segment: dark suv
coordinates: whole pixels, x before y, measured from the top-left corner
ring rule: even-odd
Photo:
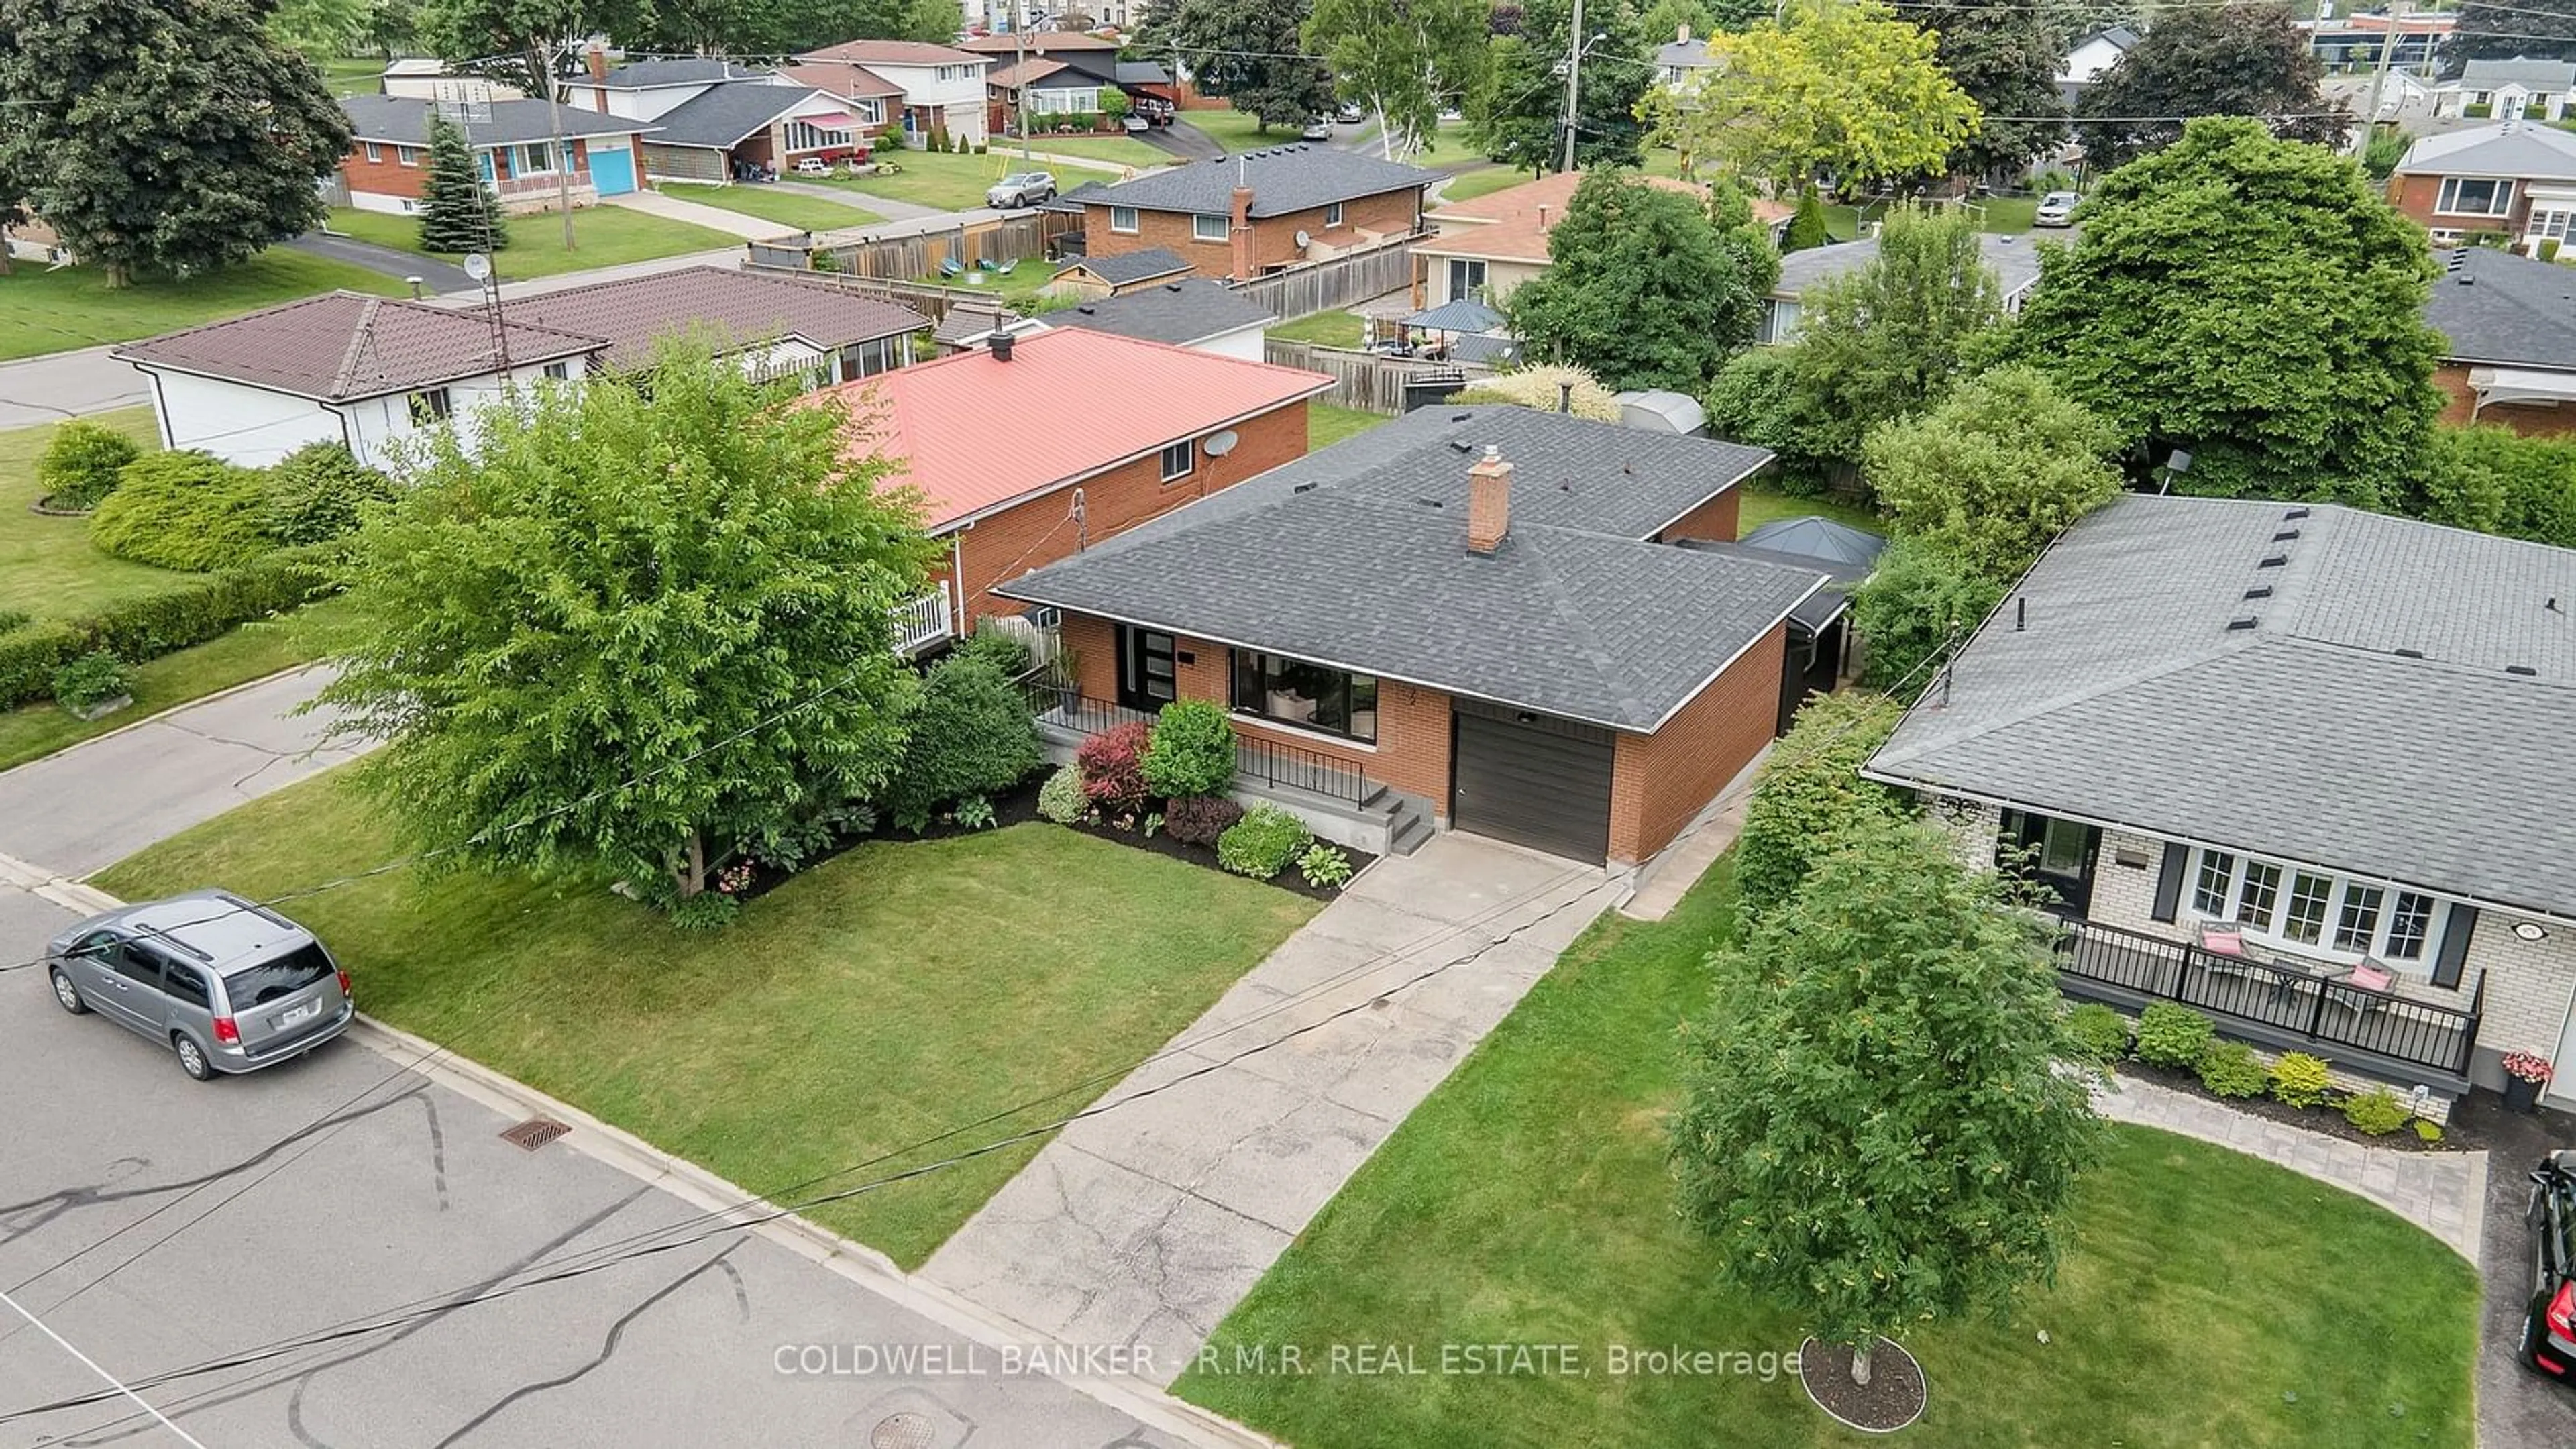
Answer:
[[[2534,1285],[2522,1339],[2522,1356],[2533,1369],[2551,1378],[2566,1379],[2576,1370],[2576,1151],[2554,1151],[2529,1175],[2534,1186],[2525,1218],[2533,1237]]]

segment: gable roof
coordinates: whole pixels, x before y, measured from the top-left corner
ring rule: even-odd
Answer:
[[[158,366],[325,402],[342,402],[423,388],[500,371],[490,319],[483,313],[337,291],[121,346],[110,354],[128,362]],[[591,353],[603,345],[597,338],[554,330],[512,317],[504,332],[511,364],[524,366]]]
[[[1439,173],[1327,147],[1291,144],[1240,153],[1222,160],[1179,166],[1087,192],[1083,199],[1091,206],[1114,205],[1164,212],[1230,214],[1232,193],[1239,179],[1255,191],[1250,213],[1255,219],[1283,215],[1390,191],[1417,190],[1441,178]]]
[[[1706,39],[1696,38],[1664,43],[1658,47],[1655,62],[1659,67],[1677,69],[1709,68],[1712,64]]]
[[[793,335],[827,351],[927,329],[928,319],[906,308],[814,279],[703,265],[531,295],[507,304],[510,317],[597,339],[607,347],[601,362],[617,370],[648,365],[659,340],[695,329],[712,329],[735,344]]]
[[[1056,329],[1020,335],[1007,362],[982,347],[840,386],[864,425],[867,442],[904,461],[904,479],[927,498],[925,524],[935,532],[1131,460],[1327,390],[1332,380],[1321,375],[1080,329]],[[1114,384],[1114,399],[1101,392],[1105,380]]]
[[[777,74],[797,84],[809,86],[835,96],[870,97],[899,96],[904,93],[902,87],[855,62],[845,61],[812,61],[782,68]]]
[[[2576,916],[2576,807],[2562,758],[2576,710],[2576,552],[2334,506],[2127,495],[2073,525],[2036,564],[1867,767],[1869,776],[2353,872],[2486,902]]]
[[[1851,273],[1878,256],[1879,242],[1875,236],[1852,241],[1802,249],[1785,254],[1781,259],[1780,274],[1770,294],[1774,298],[1795,299],[1815,284]],[[1978,237],[1982,259],[1996,271],[2003,296],[2008,300],[2039,282],[2040,258],[2037,246],[2027,238],[1981,232]]]
[[[2536,89],[2563,90],[2576,84],[2576,62],[2560,60],[2515,57],[2510,59],[2471,59],[2464,64],[2461,76],[2450,85],[2481,90],[2512,83]]]
[[[829,113],[846,117],[845,103],[813,87],[754,80],[719,83],[663,114],[655,123],[660,129],[653,139],[658,144],[717,148],[732,147],[792,112],[818,115]]]
[[[1582,171],[1556,173],[1462,202],[1444,202],[1425,215],[1440,225],[1437,234],[1414,245],[1418,253],[1546,264],[1550,259],[1547,231],[1567,210],[1583,176]],[[1706,188],[1673,178],[1647,177],[1646,184],[1698,198],[1706,197]]]
[[[1162,85],[1171,83],[1171,75],[1158,61],[1118,61],[1115,67],[1114,78],[1120,85]]]
[[[1088,256],[1072,259],[1058,272],[1082,270],[1114,287],[1190,271],[1190,264],[1167,248],[1152,247],[1102,256]]]
[[[1174,345],[1186,345],[1254,326],[1268,326],[1276,321],[1269,309],[1212,279],[1186,278],[1045,314],[1042,320],[1049,326],[1079,328]]]
[[[2395,169],[2396,174],[2474,175],[2576,181],[2576,135],[2544,123],[2517,119],[2416,138]]]
[[[799,62],[848,61],[865,65],[928,66],[963,64],[984,65],[989,63],[989,57],[969,53],[950,46],[905,40],[860,39],[839,43],[797,56]]]
[[[2494,248],[2458,248],[2438,253],[2446,272],[2433,283],[2424,314],[2426,322],[2444,336],[2446,358],[2459,361],[2576,370],[2576,270]]]
[[[382,95],[353,95],[339,98],[357,140],[426,146],[435,103],[425,98]],[[463,123],[470,145],[478,148],[549,140],[552,134],[547,113],[549,103],[535,98],[490,101],[488,119]],[[604,114],[585,108],[557,104],[554,125],[566,139],[655,132],[659,125]]]
[[[2097,41],[2103,42],[2124,53],[2132,49],[2140,42],[2141,36],[2136,30],[2124,25],[2113,25],[2093,32],[2076,41],[2069,49],[2069,54],[2081,50]]]
[[[1655,435],[1507,405],[1423,409],[1198,501],[994,590],[1002,595],[1298,657],[1614,728],[1652,731],[1825,582],[1822,573],[1643,541],[1770,462],[1770,453],[1733,444]],[[1509,535],[1491,558],[1465,548],[1469,468],[1489,445],[1513,463]]]
[[[987,74],[987,82],[991,85],[1014,88],[1044,80],[1069,69],[1062,61],[1031,55],[1026,60],[998,67]],[[1096,85],[1096,80],[1086,74],[1076,73],[1074,79]]]
[[[608,89],[627,90],[695,84],[707,84],[765,76],[772,72],[715,57],[682,57],[631,62],[608,70],[603,78],[593,79],[586,75],[574,76],[568,84],[597,86]]]

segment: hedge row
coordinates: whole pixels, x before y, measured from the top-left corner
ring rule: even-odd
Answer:
[[[215,638],[240,624],[296,608],[338,588],[336,566],[343,551],[334,545],[277,550],[239,568],[224,571],[163,593],[121,601],[83,618],[41,620],[0,633],[0,709],[48,698],[54,672],[75,658],[102,649],[134,664]]]

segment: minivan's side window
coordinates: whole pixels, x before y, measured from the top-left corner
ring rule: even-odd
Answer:
[[[177,1000],[201,1008],[211,1008],[211,1001],[205,977],[197,967],[173,961],[166,963],[162,988],[166,994]]]
[[[125,942],[107,958],[117,974],[132,981],[158,989],[162,983],[163,958],[154,949],[136,942]]]

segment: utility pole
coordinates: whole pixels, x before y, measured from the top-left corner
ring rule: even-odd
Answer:
[[[2365,150],[2378,122],[2383,87],[2389,71],[2403,21],[2411,9],[2410,0],[2391,0],[2385,9],[2386,27],[2377,59],[2362,139]]]
[[[1025,170],[1034,163],[1029,138],[1027,98],[1028,84],[1025,67],[1027,57],[1026,42],[1026,0],[1014,0],[1013,24],[1012,28],[1015,45],[1014,85],[1011,89],[1014,124],[1018,132]]]
[[[1567,64],[1562,171],[1575,170],[1579,93],[1579,72],[1584,49],[1584,17],[1583,0],[1573,0]]]
[[[538,71],[534,77],[540,88],[540,94],[547,105],[551,154],[557,177],[558,208],[561,218],[564,250],[571,252],[576,246],[569,190],[570,160],[562,133],[555,70],[556,56],[554,46],[543,38],[533,38],[530,47],[530,62]]]

